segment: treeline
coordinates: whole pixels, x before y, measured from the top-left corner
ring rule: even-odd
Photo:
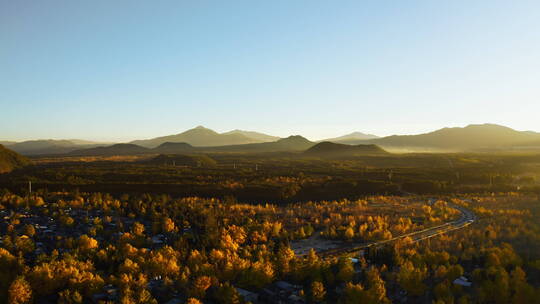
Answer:
[[[51,191],[64,191],[100,192],[118,195],[125,193],[139,194],[150,193],[166,193],[174,197],[194,196],[207,198],[232,196],[243,202],[292,202],[316,200],[354,199],[371,194],[393,195],[407,193],[440,195],[458,193],[485,193],[519,191],[523,192],[540,191],[540,187],[536,178],[537,168],[530,164],[526,166],[520,163],[471,159],[469,164],[464,160],[452,160],[442,156],[436,156],[442,160],[430,168],[429,157],[418,157],[401,156],[405,160],[413,158],[427,161],[426,165],[414,162],[406,167],[393,167],[402,164],[386,158],[387,164],[376,166],[381,159],[331,161],[325,160],[267,159],[247,156],[215,156],[217,164],[203,156],[190,158],[187,164],[169,155],[160,161],[120,162],[107,161],[43,163],[0,175],[0,187],[24,196],[29,181],[33,182],[35,188],[47,189]],[[494,156],[483,156],[488,159]]]

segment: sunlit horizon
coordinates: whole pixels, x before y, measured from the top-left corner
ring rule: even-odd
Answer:
[[[18,138],[0,138],[0,141],[19,142],[38,140],[83,140],[106,143],[127,143],[135,140],[146,139],[178,134],[200,126],[210,129],[220,134],[235,130],[259,132],[268,135],[284,138],[295,135],[299,135],[313,141],[317,141],[344,136],[355,132],[359,132],[370,135],[374,135],[378,137],[385,137],[395,135],[415,135],[428,133],[445,128],[462,128],[470,125],[493,124],[499,125],[521,131],[530,131],[540,133],[535,130],[514,128],[511,126],[494,123],[480,123],[475,123],[447,126],[433,127],[431,128],[426,126],[413,129],[409,132],[394,132],[379,133],[361,130],[333,128],[326,133],[321,133],[326,135],[306,135],[311,133],[306,129],[304,133],[296,131],[285,132],[277,130],[277,132],[258,130],[254,130],[246,128],[224,129],[213,128],[208,125],[202,124],[195,126],[187,127],[186,129],[172,130],[165,130],[161,133],[149,134],[137,134],[130,137],[109,137],[105,134],[99,134],[94,137],[64,137],[58,136],[40,137]]]

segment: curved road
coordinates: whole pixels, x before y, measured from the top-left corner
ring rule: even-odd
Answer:
[[[476,217],[473,212],[461,206],[447,202],[449,206],[461,212],[461,217],[457,220],[443,224],[438,226],[432,227],[398,236],[391,239],[382,241],[367,243],[359,245],[348,245],[335,248],[318,250],[313,246],[319,256],[324,257],[330,257],[349,253],[353,253],[373,247],[377,247],[394,241],[408,237],[417,242],[459,229],[466,227],[475,221]],[[324,241],[320,238],[320,234],[317,232],[316,234],[308,239],[297,241],[300,242],[308,242],[315,243],[318,241]],[[300,246],[303,248],[294,249],[294,243],[293,248],[297,256],[302,256],[307,254],[304,246]],[[340,242],[330,242],[336,244]]]

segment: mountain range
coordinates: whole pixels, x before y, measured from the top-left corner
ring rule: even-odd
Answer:
[[[218,146],[242,144],[257,143],[268,141],[275,141],[275,138],[264,134],[253,132],[249,132],[237,130],[221,134],[202,126],[197,127],[178,134],[160,137],[144,140],[136,140],[129,143],[149,148],[153,148],[167,142],[180,142],[187,143],[193,146]]]
[[[159,137],[141,140],[136,140],[129,143],[135,145],[147,148],[156,148],[165,143],[184,143],[196,147],[208,147],[234,145],[269,142],[278,141],[279,137],[251,131],[235,130],[223,133],[218,133],[202,126],[194,128],[178,134]],[[87,149],[111,146],[116,143],[111,143],[95,142],[77,139],[63,140],[56,140],[48,139],[46,140],[32,140],[20,142],[4,141],[0,143],[12,150],[25,155],[46,155],[65,154]],[[99,150],[92,150],[88,153],[97,153]],[[114,149],[122,150],[121,146],[116,146]],[[125,145],[123,150],[125,151]]]
[[[231,152],[252,153],[275,152],[282,152],[303,151],[316,144],[300,136],[292,136],[272,142],[245,144],[218,146],[196,147],[186,143],[175,143],[167,142],[153,148],[148,148],[133,144],[117,144],[104,147],[98,147],[71,151],[68,155],[76,156],[123,155],[154,154],[177,154],[194,153]]]
[[[61,154],[68,153],[76,149],[90,148],[102,146],[112,144],[110,143],[104,143],[94,142],[82,140],[55,140],[50,139],[46,140],[33,140],[21,142],[10,142],[3,145],[10,149],[24,155],[32,155],[55,154]]]
[[[513,150],[525,147],[536,147],[540,148],[540,133],[528,131],[517,131],[507,127],[494,124],[473,124],[462,128],[457,127],[453,128],[444,128],[428,133],[416,135],[396,135],[380,138],[365,140],[349,140],[341,142],[348,144],[376,144],[386,149],[397,149],[413,151],[428,151],[435,152],[439,151],[450,152],[472,151],[505,150]]]
[[[282,138],[252,131],[235,130],[223,133],[219,133],[207,128],[200,126],[178,134],[140,140],[136,140],[126,144],[102,143],[78,140],[35,140],[16,143],[10,142],[4,142],[6,147],[24,155],[48,155],[59,154],[82,155],[95,155],[116,153],[123,154],[209,152],[260,152],[303,151],[317,144],[299,135]],[[464,127],[446,128],[427,133],[415,135],[395,135],[383,137],[356,132],[339,137],[327,139],[319,142],[330,142],[348,145],[375,145],[392,152],[443,152],[500,151],[521,149],[534,150],[540,150],[540,133],[529,131],[519,131],[503,126],[492,124],[477,124]]]

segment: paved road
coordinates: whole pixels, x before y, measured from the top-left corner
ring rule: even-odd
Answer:
[[[358,252],[372,247],[376,247],[408,237],[412,239],[414,243],[459,229],[463,228],[476,221],[476,217],[473,212],[461,206],[448,202],[449,206],[461,212],[461,217],[457,220],[443,224],[438,226],[432,227],[398,236],[388,240],[381,241],[361,244],[361,245],[355,244],[343,246],[326,250],[316,250],[318,255],[322,257],[329,257]],[[320,237],[318,234],[306,241],[316,242]],[[298,256],[302,256],[306,254],[305,250],[301,251],[294,250]]]

